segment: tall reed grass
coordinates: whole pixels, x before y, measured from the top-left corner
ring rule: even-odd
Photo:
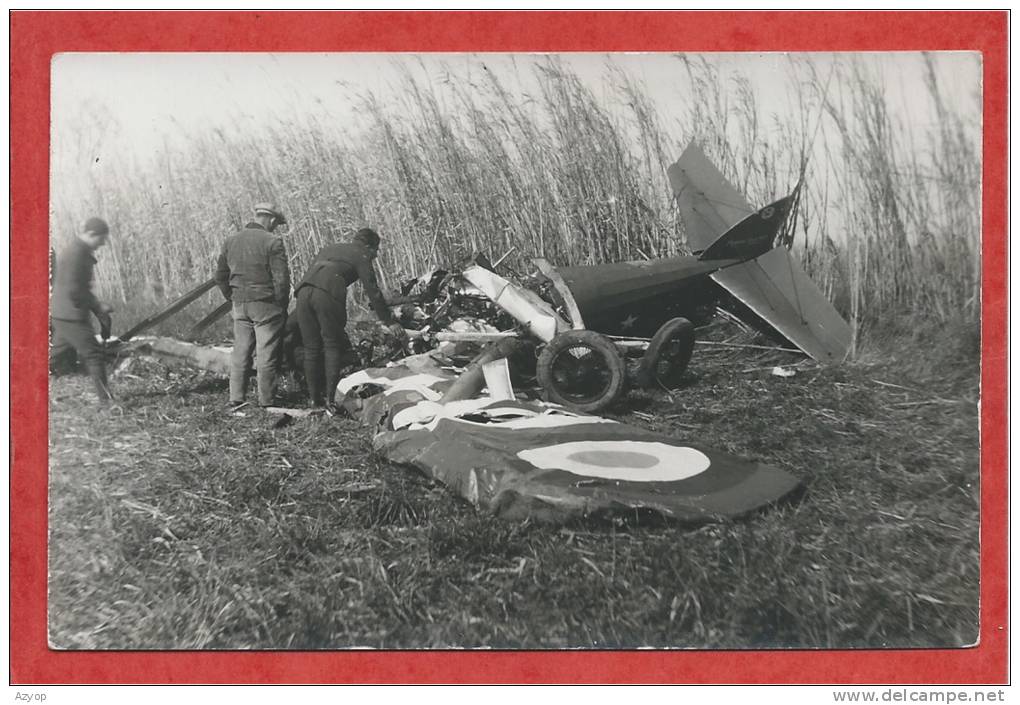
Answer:
[[[929,57],[925,62],[926,113],[936,118],[922,129],[891,108],[888,88],[880,73],[850,55],[821,66],[812,57],[789,57],[788,111],[782,116],[764,114],[759,87],[747,76],[699,56],[677,56],[677,111],[665,115],[638,78],[608,60],[606,98],[554,56],[528,66],[528,89],[479,63],[471,83],[447,75],[438,81],[407,65],[399,92],[363,91],[356,95],[360,124],[339,126],[326,114],[309,112],[293,123],[275,123],[259,134],[208,130],[143,162],[123,161],[100,170],[56,168],[52,181],[52,239],[59,246],[88,214],[101,213],[114,225],[115,238],[99,269],[99,285],[105,297],[153,307],[209,276],[222,239],[245,223],[252,203],[267,196],[279,201],[291,220],[288,244],[294,270],[300,275],[320,246],[366,224],[377,228],[385,238],[380,270],[384,285],[481,250],[526,270],[526,258],[540,254],[561,265],[684,254],[684,235],[664,170],[695,139],[753,204],[763,204],[792,191],[800,181],[799,207],[784,240],[857,330],[884,317],[906,313],[939,321],[980,315],[980,97],[970,111],[953,107],[943,98],[946,80]],[[101,140],[102,114],[82,123],[79,143]]]

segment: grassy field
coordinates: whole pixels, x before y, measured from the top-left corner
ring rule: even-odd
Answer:
[[[807,489],[798,499],[736,522],[698,526],[657,523],[555,526],[501,522],[482,515],[441,486],[373,455],[368,434],[351,420],[307,418],[277,430],[274,418],[253,410],[244,419],[225,415],[226,381],[205,373],[140,359],[113,380],[121,407],[101,416],[91,401],[86,377],[68,376],[51,381],[50,639],[54,648],[189,648],[494,647],[501,648],[941,646],[972,645],[978,638],[978,333],[968,322],[924,329],[898,328],[895,320],[870,333],[874,343],[851,364],[825,369],[802,365],[791,379],[771,376],[770,365],[797,360],[699,345],[686,388],[672,397],[633,393],[614,417],[785,467],[803,480]]]

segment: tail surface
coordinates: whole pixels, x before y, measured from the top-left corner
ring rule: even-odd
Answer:
[[[707,157],[697,144],[692,141],[678,160],[666,170],[685,228],[688,246],[695,254],[706,249],[721,236],[756,211],[741,194],[737,191]]]
[[[777,235],[788,218],[793,200],[793,195],[783,198],[746,217],[722,234],[700,254],[699,259],[704,260],[729,259],[747,260],[763,255],[772,248]]]
[[[691,143],[667,171],[683,222],[688,244],[702,263],[720,267],[711,277],[804,352],[820,362],[841,362],[847,353],[851,336],[851,328],[783,246],[772,247],[789,216],[797,192],[756,211],[695,144]]]
[[[723,268],[711,274],[711,278],[741,301],[809,356],[822,363],[840,363],[845,358],[851,342],[851,328],[814,283],[793,259],[786,247],[779,246],[754,259]]]

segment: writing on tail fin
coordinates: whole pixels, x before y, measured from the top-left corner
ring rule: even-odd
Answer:
[[[747,260],[753,259],[769,251],[789,215],[793,199],[791,194],[747,216],[721,235],[700,254],[699,259],[704,260],[726,259]]]

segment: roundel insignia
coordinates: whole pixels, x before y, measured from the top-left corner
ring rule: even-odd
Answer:
[[[764,220],[768,220],[773,216],[775,212],[775,208],[772,206],[767,206],[760,211],[760,217]]]
[[[636,482],[667,482],[683,480],[701,473],[709,468],[710,460],[706,455],[693,448],[646,441],[615,440],[611,441],[578,441],[562,443],[519,451],[517,456],[538,468],[564,470],[576,475],[606,479]]]

